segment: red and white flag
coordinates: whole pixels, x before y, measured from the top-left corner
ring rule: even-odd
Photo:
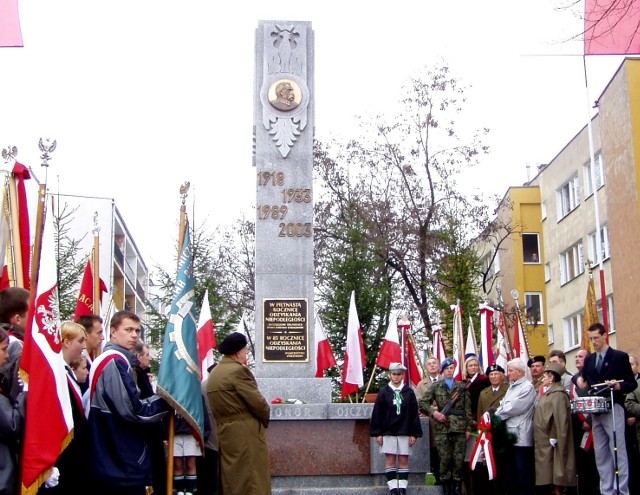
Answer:
[[[401,357],[401,350],[399,338],[397,319],[398,311],[395,310],[390,313],[389,324],[385,336],[382,342],[378,356],[376,361],[376,365],[387,370],[392,362],[402,362]]]
[[[480,362],[483,369],[495,362],[492,345],[492,320],[494,312],[494,309],[482,303],[479,307],[480,312],[481,334],[480,357]]]
[[[53,222],[48,219],[42,235],[41,260],[39,266],[39,276],[32,289],[35,294],[30,305],[25,333],[24,346],[20,364],[22,375],[29,387],[26,415],[22,470],[21,479],[22,493],[35,493],[40,485],[46,480],[58,457],[72,438],[73,423],[70,398],[64,361],[61,352],[61,340]]]
[[[201,369],[201,380],[207,378],[207,370],[214,362],[213,350],[217,345],[216,341],[214,324],[212,318],[209,301],[208,292],[208,288],[205,292],[198,321],[197,330],[197,336],[198,356]]]
[[[478,357],[478,351],[472,317],[469,315],[469,322],[465,350],[465,359],[469,357],[474,356]]]
[[[18,0],[0,0],[0,47],[23,47],[23,42],[20,25],[18,6]]]
[[[324,375],[324,371],[336,365],[336,360],[334,354],[322,323],[317,313],[315,316],[315,325],[316,359],[316,367],[315,378],[322,378]]]
[[[451,305],[451,309],[454,313],[453,324],[453,349],[452,356],[455,362],[454,377],[456,381],[462,380],[462,368],[464,364],[464,340],[462,322],[462,309],[459,303],[455,305]]]
[[[410,337],[406,339],[405,343],[406,353],[405,351],[407,372],[405,374],[405,378],[408,376],[407,382],[415,387],[419,384],[423,377],[417,364],[418,356],[417,350],[416,350],[413,339]]]
[[[527,342],[520,320],[516,313],[514,320],[514,342],[513,347],[514,357],[518,357],[522,359],[524,363],[527,363],[530,357],[529,354]]]
[[[88,259],[81,284],[75,311],[74,316],[74,322],[81,316],[95,314],[99,314],[99,312],[94,313],[93,295],[94,287],[94,281],[93,270],[91,260]],[[100,281],[100,288],[101,294],[108,291],[106,285],[101,278]],[[100,307],[100,301],[98,305]]]
[[[441,362],[447,357],[446,352],[443,345],[441,332],[442,330],[440,326],[433,326],[432,329],[433,343],[432,352],[432,356]]]
[[[504,321],[504,315],[502,311],[500,311],[498,317],[498,321],[497,344],[495,364],[497,364],[505,370],[507,369],[507,364],[512,358]]]
[[[356,308],[355,301],[355,291],[352,291],[351,295],[347,331],[347,337],[343,367],[342,386],[342,399],[357,391],[364,385],[363,372],[365,365],[365,351],[362,337],[362,333]]]

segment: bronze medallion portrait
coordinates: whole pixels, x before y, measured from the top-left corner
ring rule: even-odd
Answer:
[[[282,79],[274,82],[270,87],[268,93],[268,100],[272,107],[278,110],[286,112],[294,109],[298,107],[302,99],[302,92],[299,86],[295,81],[288,79]]]

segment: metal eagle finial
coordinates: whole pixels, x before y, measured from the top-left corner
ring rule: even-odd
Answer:
[[[180,186],[180,190],[179,190],[182,200],[182,204],[185,204],[188,193],[190,187],[190,183],[191,182],[187,181],[182,185]]]
[[[51,158],[50,154],[56,149],[57,144],[57,140],[52,140],[48,138],[46,139],[40,138],[39,143],[39,148],[43,153],[40,158],[44,161],[41,166],[45,167],[49,166],[48,162]]]

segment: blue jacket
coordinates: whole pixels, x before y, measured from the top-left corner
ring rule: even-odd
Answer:
[[[136,362],[135,358],[129,350],[109,342],[104,348],[103,357],[111,350],[117,351],[122,355],[108,361],[96,379],[93,372],[100,370],[99,360],[94,361],[92,368],[91,383],[89,388],[90,404],[88,415],[89,443],[91,447],[90,465],[92,470],[91,479],[97,483],[114,487],[143,487],[151,484],[151,467],[147,431],[142,425],[161,421],[169,409],[167,403],[157,395],[141,400],[134,378],[133,369],[130,363]]]

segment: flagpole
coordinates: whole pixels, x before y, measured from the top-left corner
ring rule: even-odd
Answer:
[[[98,225],[98,213],[94,212],[94,227],[93,231],[94,237],[94,243],[92,256],[93,280],[93,315],[100,315],[101,292],[101,288],[99,272],[99,233],[100,229]]]
[[[11,232],[11,242],[13,250],[12,257],[14,272],[15,287],[24,287],[24,277],[22,259],[22,249],[20,236],[19,217],[18,219],[19,211],[17,197],[17,190],[13,173],[9,176],[9,193],[10,215],[11,220],[10,224]]]
[[[603,324],[606,330],[606,339],[608,344],[609,338],[609,331],[606,294],[602,247],[601,230],[598,199],[598,194],[595,177],[595,152],[593,136],[592,121],[590,110],[591,101],[588,83],[588,78],[586,64],[586,55],[583,55],[583,65],[587,105],[587,122],[588,138],[590,157],[590,180],[594,203],[594,211],[596,247],[597,251],[594,255],[598,256],[599,274],[603,315]],[[597,101],[595,107],[598,107]]]
[[[174,428],[175,414],[170,414],[169,417],[167,447],[167,495],[173,495],[173,486],[174,464],[173,458],[174,446]],[[179,227],[178,246],[178,270],[180,267],[180,257],[184,243],[186,226],[186,199],[189,189],[189,182],[185,182],[180,188],[180,193],[182,201],[180,211]]]
[[[526,333],[526,328],[523,324],[521,317],[520,319],[521,311],[520,306],[518,301],[519,293],[516,289],[511,290],[511,294],[514,299],[516,307],[516,318],[518,318],[518,322],[522,331],[523,338],[525,347],[527,352],[527,356],[531,354]]]
[[[507,351],[509,355],[513,356],[513,348],[511,340],[510,340],[508,331],[505,325],[504,332],[504,336],[508,348]],[[502,295],[501,287],[497,286],[496,290],[498,294],[500,306],[500,311],[503,317],[503,323],[504,321],[504,307],[505,309],[504,301]]]

